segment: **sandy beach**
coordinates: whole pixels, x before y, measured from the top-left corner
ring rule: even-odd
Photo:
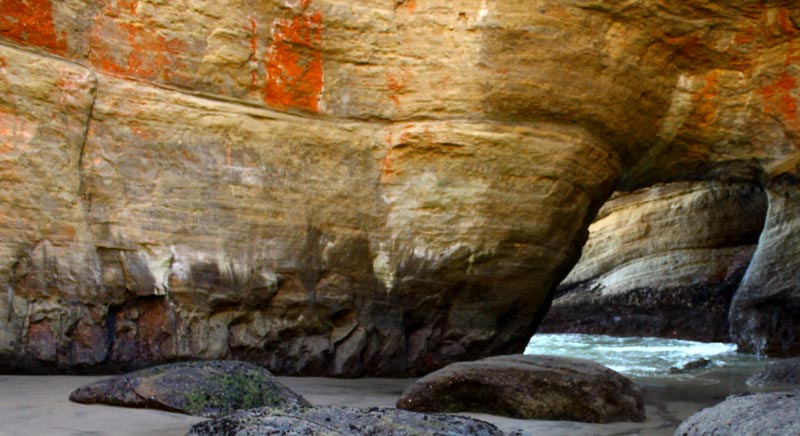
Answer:
[[[22,436],[41,435],[58,436],[99,435],[120,436],[149,435],[183,435],[194,424],[204,419],[166,412],[70,403],[68,396],[73,389],[104,377],[60,376],[0,376],[0,436]],[[615,436],[619,435],[670,436],[681,421],[700,409],[721,402],[728,394],[746,390],[744,380],[751,370],[722,368],[706,371],[700,377],[636,379],[645,388],[647,420],[643,423],[585,424],[573,422],[520,420],[477,414],[464,414],[491,422],[507,432],[521,430],[525,435],[568,436]],[[336,405],[362,407],[377,406],[393,406],[398,396],[414,379],[340,379],[279,377],[281,381],[316,405]]]

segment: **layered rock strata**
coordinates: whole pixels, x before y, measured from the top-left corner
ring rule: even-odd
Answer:
[[[719,179],[772,186],[797,174],[798,9],[789,2],[624,1],[542,0],[532,4],[502,0],[364,0],[246,0],[163,2],[152,0],[32,0],[0,3],[0,254],[0,279],[7,297],[0,299],[0,366],[7,370],[44,371],[115,370],[190,358],[239,358],[257,361],[283,374],[419,374],[456,360],[521,351],[546,310],[552,291],[575,262],[596,211],[615,188],[627,190],[678,180]],[[797,294],[791,286],[776,295],[737,298],[742,319],[758,319],[742,342],[761,341],[776,318],[796,319],[789,304],[780,314],[761,303]],[[781,216],[778,196],[768,226],[794,233]],[[758,248],[753,265],[771,265],[781,254]],[[778,332],[781,344],[764,350],[794,350],[792,335]],[[753,266],[745,282],[757,287],[760,267]],[[779,271],[782,282],[797,283],[792,272]]]
[[[705,341],[730,341],[728,315],[732,299],[748,267],[763,227],[767,206],[766,194],[757,186],[711,182],[689,182],[661,185],[630,193],[619,193],[603,206],[596,220],[589,228],[590,236],[579,262],[556,291],[556,297],[540,331],[678,338]]]

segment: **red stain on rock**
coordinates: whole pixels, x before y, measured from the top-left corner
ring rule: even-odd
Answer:
[[[142,306],[142,313],[138,321],[138,340],[139,355],[149,359],[161,359],[174,356],[176,351],[175,343],[176,325],[175,315],[168,301],[164,300],[150,302]]]
[[[712,124],[716,121],[718,114],[718,103],[717,99],[719,91],[718,82],[719,73],[715,69],[706,74],[705,79],[705,85],[698,95],[699,103],[697,107],[696,112],[700,119],[699,123],[701,127],[706,127]]]
[[[52,6],[50,0],[2,0],[0,4],[0,35],[22,44],[41,47],[60,55],[65,54],[67,48],[66,39],[64,32],[56,32],[54,25]]]
[[[173,69],[180,55],[186,48],[186,44],[178,40],[170,39],[160,33],[146,28],[140,24],[134,23],[118,22],[107,17],[101,17],[95,25],[95,30],[92,36],[90,60],[95,67],[106,72],[152,80],[170,80]]]
[[[251,91],[256,91],[258,84],[258,28],[256,18],[250,15],[249,21],[249,25],[244,28],[248,32],[249,40],[249,44],[251,52],[249,61],[251,65]]]
[[[59,76],[56,83],[60,91],[61,91],[58,98],[60,105],[64,108],[78,108],[82,103],[81,94],[82,88],[74,78],[63,74]]]
[[[391,129],[385,137],[387,144],[387,150],[385,156],[381,161],[380,168],[381,172],[380,179],[380,183],[387,183],[392,181],[396,175],[403,173],[398,164],[406,150],[412,135],[411,130],[415,127],[412,123],[402,129],[399,136],[395,142],[394,133]]]
[[[269,106],[280,109],[296,108],[313,112],[319,112],[319,97],[323,88],[323,67],[321,49],[323,24],[321,11],[304,13],[291,19],[276,19],[273,23],[272,34],[273,40],[269,48],[266,60],[266,81],[263,91],[264,100]]]
[[[744,45],[749,44],[755,41],[756,37],[756,28],[753,26],[749,26],[744,32],[738,33],[734,36],[734,42],[737,46],[740,45]]]
[[[175,341],[176,328],[177,324],[176,315],[169,302],[163,299],[142,300],[116,314],[114,338],[111,359],[116,362],[151,361],[165,360],[174,357],[176,352]]]
[[[116,17],[122,14],[128,14],[133,15],[137,14],[137,12],[139,1],[137,0],[104,0],[105,7],[104,10],[104,15]]]
[[[52,362],[56,360],[57,345],[56,340],[56,336],[48,323],[41,322],[30,324],[28,329],[27,340],[27,351],[34,357],[40,360]]]
[[[387,183],[393,180],[394,176],[398,173],[397,164],[397,158],[395,155],[395,149],[390,145],[384,157],[381,162],[380,169],[381,170],[380,181],[382,183]]]
[[[398,94],[402,92],[406,87],[407,78],[405,73],[399,78],[391,74],[387,74],[386,77],[387,87],[392,93],[389,97],[397,108],[400,106],[400,102]]]
[[[793,93],[797,87],[797,82],[795,78],[784,71],[779,78],[774,82],[760,88],[763,104],[763,109],[764,113],[782,116],[785,120],[795,121],[797,118],[798,105],[797,100]]]
[[[69,361],[80,364],[95,364],[103,362],[106,358],[108,345],[105,329],[101,322],[93,320],[81,319],[71,333],[69,343]]]
[[[793,35],[798,33],[798,29],[794,25],[790,18],[789,13],[786,9],[782,8],[777,11],[777,20],[781,30],[785,33],[789,35]]]
[[[39,126],[35,123],[22,116],[16,115],[4,110],[0,110],[0,137],[3,141],[0,145],[0,153],[10,153],[16,150],[29,151],[31,143]]]

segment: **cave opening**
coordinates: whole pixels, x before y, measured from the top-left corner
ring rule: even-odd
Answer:
[[[765,227],[769,206],[767,191],[760,185],[714,181],[661,183],[634,191],[614,193],[600,210],[589,228],[589,236],[579,261],[554,292],[552,305],[526,349],[526,354],[556,354],[588,358],[625,373],[642,376],[674,373],[685,365],[717,367],[757,364],[760,357],[737,352],[738,333],[731,322],[733,302],[748,271]]]

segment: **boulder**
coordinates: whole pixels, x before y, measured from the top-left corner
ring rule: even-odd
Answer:
[[[261,408],[241,412],[218,419],[195,424],[187,435],[192,436],[246,436],[269,435],[279,436],[312,435],[341,436],[403,436],[426,435],[449,436],[505,436],[503,432],[491,424],[474,419],[464,417],[443,415],[429,415],[404,411],[390,408],[377,408],[361,409],[342,407],[316,407],[312,408],[289,408],[279,409]]]
[[[771,363],[767,367],[753,375],[746,381],[746,385],[757,387],[780,386],[796,385],[800,384],[800,358],[783,360]]]
[[[703,410],[693,415],[679,426],[673,436],[783,436],[800,434],[800,420],[798,420],[798,410],[800,410],[800,391],[789,392],[758,394],[752,394],[730,397],[720,404]]]
[[[259,407],[311,406],[307,401],[281,384],[265,369],[249,363],[233,361],[200,361],[164,365],[145,369],[87,385],[79,388],[69,396],[72,401],[89,404],[98,403],[118,406],[159,409],[205,417],[220,417],[242,410]]]
[[[462,412],[485,413],[523,419],[566,420],[597,423],[624,421],[643,421],[645,417],[643,397],[640,388],[629,379],[603,366],[587,360],[552,356],[512,355],[493,357],[471,362],[462,362],[450,365],[418,380],[405,391],[397,402],[397,408],[422,412],[435,412],[439,413]]]

